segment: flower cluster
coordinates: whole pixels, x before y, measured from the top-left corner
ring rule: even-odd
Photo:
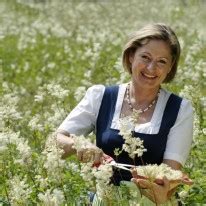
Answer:
[[[78,136],[72,135],[74,137],[73,139],[74,141],[73,148],[77,150],[78,151],[83,149],[87,149],[90,145],[91,146],[92,143],[91,142],[88,138],[86,138],[82,135]]]
[[[87,163],[82,163],[81,166],[81,176],[85,182],[86,182],[88,187],[92,190],[95,190],[94,182],[95,182],[93,174],[92,176],[93,172],[93,163],[89,162]]]
[[[182,94],[193,102],[196,111],[193,143],[190,155],[185,165],[185,170],[196,180],[192,189],[183,186],[184,192],[180,193],[185,205],[205,204],[206,195],[204,191],[206,183],[204,176],[205,168],[203,163],[206,158],[205,148],[206,121],[205,98],[206,73],[205,52],[206,45],[205,36],[205,4],[202,0],[197,2],[192,0],[184,1],[168,1],[165,8],[165,0],[158,0],[158,7],[155,1],[143,0],[117,1],[113,0],[107,1],[63,1],[17,0],[12,2],[12,10],[10,1],[1,1],[0,6],[1,19],[0,42],[2,47],[0,61],[0,79],[2,83],[0,90],[0,164],[1,183],[0,192],[2,205],[87,205],[82,198],[89,187],[80,175],[82,169],[86,179],[95,185],[96,181],[93,172],[99,172],[96,167],[94,170],[88,162],[88,169],[78,163],[73,156],[65,160],[61,160],[61,152],[55,148],[56,143],[52,141],[46,142],[46,150],[44,146],[47,138],[58,126],[69,112],[82,97],[87,88],[93,84],[100,83],[106,85],[119,84],[129,81],[130,75],[122,69],[120,50],[124,43],[126,35],[146,22],[150,22],[151,18],[156,19],[162,19],[171,24],[178,34],[183,51],[176,77],[172,83],[161,85],[173,92]],[[133,149],[132,144],[139,145],[130,140],[130,132],[134,130],[134,125],[128,122],[129,132],[121,130],[128,138],[124,147],[132,156],[141,155],[141,146]],[[140,197],[135,203],[124,197],[132,196],[131,192],[127,195],[122,196],[112,205],[141,205]],[[150,15],[145,15],[149,3],[151,8]],[[107,188],[100,184],[100,189]],[[116,149],[116,154],[122,152]],[[200,86],[199,91],[195,85]],[[108,193],[112,194],[109,189]],[[139,147],[140,151],[136,151]]]
[[[26,205],[27,202],[29,198],[31,193],[32,193],[32,188],[30,188],[29,184],[25,183],[27,182],[26,177],[22,179],[21,180],[19,176],[14,176],[9,182],[10,188],[9,195],[12,205]]]
[[[11,93],[8,93],[1,97],[0,106],[0,121],[4,122],[9,121],[18,120],[22,119],[22,115],[21,114],[17,109],[17,107],[19,99],[16,95]]]
[[[39,200],[43,203],[43,205],[53,206],[57,206],[62,205],[60,204],[64,203],[64,199],[65,201],[64,195],[62,191],[58,189],[54,189],[52,192],[49,188],[45,193],[39,193],[38,196]]]
[[[42,153],[44,161],[43,167],[45,168],[47,172],[51,179],[53,178],[53,180],[59,181],[62,170],[65,166],[65,160],[61,159],[62,153],[63,155],[63,150],[58,147],[57,144],[56,139],[56,135],[54,134],[52,134],[48,137],[44,151]]]
[[[124,117],[119,120],[119,126],[120,130],[119,134],[122,135],[122,136],[125,141],[122,148],[124,151],[128,152],[129,155],[133,160],[137,154],[138,157],[140,157],[144,154],[143,153],[147,151],[144,147],[143,142],[144,141],[137,137],[133,137],[133,133],[135,122],[137,121],[138,117],[138,113],[133,114],[132,116]]]
[[[13,145],[15,146],[17,152],[19,153],[15,156],[14,162],[17,163],[22,164],[20,165],[31,163],[31,149],[28,143],[28,140],[25,139],[20,137],[20,132],[18,132],[16,133],[8,129],[7,129],[4,131],[0,132],[0,140],[1,144],[0,148],[0,152],[5,152],[5,150],[10,149],[10,146]]]
[[[109,198],[110,196],[110,192],[112,188],[111,187],[113,186],[109,185],[110,179],[112,177],[113,173],[112,166],[108,165],[103,165],[103,164],[96,168],[97,169],[93,170],[93,174],[95,178],[96,184],[96,190],[97,196],[101,197],[102,198]]]
[[[81,175],[83,179],[87,184],[87,187],[91,188],[89,189],[95,191],[96,191],[96,195],[101,199],[112,199],[112,197],[111,195],[113,190],[113,186],[109,184],[110,181],[113,174],[112,166],[105,164],[103,164],[98,167],[93,167],[93,163],[89,162],[90,163],[82,163],[81,166]]]
[[[182,173],[180,170],[174,170],[166,164],[163,163],[159,165],[155,164],[150,164],[143,166],[139,166],[135,167],[135,171],[136,170],[138,175],[148,177],[150,179],[163,179],[161,178],[165,177],[170,180],[176,180],[181,179],[183,174]]]
[[[93,161],[86,163],[81,163],[81,175],[83,179],[87,182],[87,186],[89,186],[91,190],[92,188],[96,190],[96,193],[98,197],[103,198],[107,198],[110,196],[111,190],[111,186],[109,185],[110,179],[112,176],[113,174],[112,165],[102,164],[98,167],[93,166]],[[74,144],[73,146],[77,151],[80,150],[86,149],[91,147],[92,144],[91,141],[83,136],[75,136],[74,139]]]

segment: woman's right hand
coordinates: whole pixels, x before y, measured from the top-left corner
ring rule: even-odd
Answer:
[[[74,147],[74,143],[75,137],[72,135],[64,131],[59,131],[57,134],[57,142],[60,147],[64,150],[64,155],[63,153],[62,158],[65,158],[72,154],[74,154],[76,153],[78,160],[82,162],[93,162],[94,165],[97,165],[102,163],[103,159],[103,155],[105,155],[102,150],[95,145],[91,143],[85,144],[87,145],[82,148],[78,148],[78,149]]]
[[[94,165],[102,163],[103,154],[104,154],[102,150],[95,145],[94,144],[90,144],[85,148],[77,150],[77,156],[78,160],[85,163],[88,162],[93,162]]]

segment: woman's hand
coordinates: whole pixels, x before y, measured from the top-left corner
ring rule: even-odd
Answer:
[[[149,198],[152,201],[157,204],[161,204],[166,202],[171,196],[175,190],[175,188],[174,187],[171,191],[170,188],[170,181],[165,177],[161,180],[163,180],[163,184],[160,185],[156,183],[150,181],[146,179],[142,179],[132,178],[132,180],[131,181],[135,183],[140,189],[142,194]]]
[[[82,162],[93,162],[94,165],[99,164],[102,162],[103,151],[95,145],[91,143],[88,142],[83,148],[78,148],[78,149],[74,147],[74,143],[75,139],[74,135],[72,135],[66,132],[67,131],[62,131],[58,131],[57,136],[57,143],[64,151],[64,155],[63,153],[62,158],[65,158],[70,155],[76,153],[78,160]]]
[[[95,145],[93,144],[89,144],[91,145],[87,145],[87,147],[82,149],[79,149],[77,152],[77,156],[78,160],[85,163],[88,162],[93,162],[94,166],[96,164],[100,164],[102,162],[103,152],[102,150]]]

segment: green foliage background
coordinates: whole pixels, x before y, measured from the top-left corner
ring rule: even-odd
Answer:
[[[36,156],[40,154],[44,148],[46,137],[55,130],[68,113],[77,103],[84,93],[88,87],[94,84],[100,84],[111,85],[127,81],[128,77],[121,66],[121,52],[128,34],[146,24],[153,22],[163,22],[169,24],[176,32],[180,40],[182,52],[178,73],[172,84],[163,86],[177,93],[182,92],[192,100],[197,114],[197,121],[191,154],[184,169],[195,182],[191,188],[185,187],[181,188],[187,192],[187,196],[183,200],[186,205],[206,204],[206,139],[205,135],[206,131],[205,89],[206,65],[205,59],[206,53],[206,1],[196,0],[157,1],[141,0],[118,1],[114,0],[95,0],[91,1],[83,0],[56,1],[36,0],[0,0],[0,61],[1,69],[0,77],[2,82],[1,93],[1,109],[5,104],[14,105],[11,98],[8,103],[5,97],[7,93],[19,98],[15,108],[22,116],[21,120],[8,119],[4,116],[0,115],[2,119],[1,132],[5,128],[9,128],[16,132],[20,132],[21,137],[27,139]],[[1,164],[0,173],[6,175],[0,178],[2,195],[1,199],[6,202],[5,186],[9,177],[6,173],[13,167],[10,165],[13,160],[7,158],[13,152],[10,146],[10,152],[1,155]],[[45,84],[57,84],[69,91],[68,95],[62,99],[52,96],[45,88]],[[31,130],[28,124],[35,115],[39,115],[38,122],[44,129]],[[44,89],[43,101],[39,103],[34,101],[36,95]],[[13,173],[25,174],[21,169],[14,165]],[[48,124],[48,119],[57,113],[61,115]],[[72,181],[69,173],[64,176],[65,181]],[[34,196],[31,200],[31,204],[35,205],[38,198]],[[78,194],[78,186],[74,190]],[[74,180],[78,181],[79,177]]]

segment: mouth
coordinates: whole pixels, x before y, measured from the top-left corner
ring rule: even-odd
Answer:
[[[146,78],[149,79],[151,79],[152,80],[157,78],[158,77],[154,75],[150,75],[143,72],[141,72],[141,75]]]

